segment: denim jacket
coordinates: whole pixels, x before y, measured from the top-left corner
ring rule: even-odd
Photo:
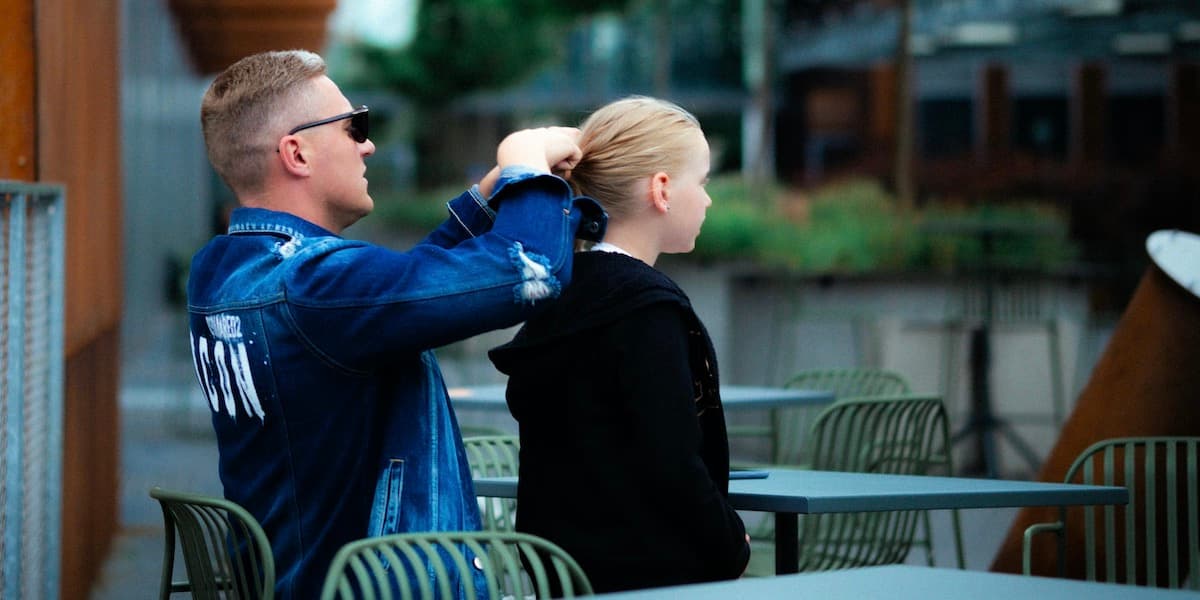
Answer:
[[[335,551],[351,540],[397,532],[479,529],[480,518],[458,428],[432,348],[524,320],[568,283],[576,229],[598,239],[603,234],[605,215],[590,198],[574,198],[564,180],[519,169],[505,169],[488,203],[473,189],[446,204],[451,217],[407,253],[342,238],[291,214],[247,207],[234,210],[228,234],[214,238],[193,259],[188,286],[190,343],[198,380],[211,407],[219,451],[219,470],[225,496],[247,508],[261,523],[270,539],[277,566],[277,596],[285,598],[316,596]]]

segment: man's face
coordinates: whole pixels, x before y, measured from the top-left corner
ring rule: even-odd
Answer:
[[[295,135],[304,137],[307,144],[306,159],[310,161],[312,172],[311,184],[329,224],[336,226],[339,232],[371,212],[374,203],[368,192],[365,157],[374,153],[376,146],[368,139],[358,143],[351,135],[351,119],[343,119],[299,131]],[[313,121],[351,112],[354,108],[331,79],[323,76],[312,81],[315,113],[310,116]]]

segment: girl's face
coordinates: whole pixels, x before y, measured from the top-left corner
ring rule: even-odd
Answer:
[[[670,210],[667,216],[669,225],[662,244],[662,253],[685,253],[693,250],[711,200],[705,188],[708,181],[710,166],[710,153],[709,146],[702,132],[696,130],[685,152],[684,166],[677,172],[672,174],[667,188]]]

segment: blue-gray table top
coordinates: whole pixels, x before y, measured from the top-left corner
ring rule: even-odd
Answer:
[[[1007,600],[1030,598],[1086,598],[1090,600],[1140,600],[1197,598],[1194,592],[1052,578],[905,565],[886,566],[764,577],[600,595],[599,597],[630,600],[648,600],[686,598],[690,600],[729,599],[820,598],[826,600],[876,598],[892,600],[938,600],[942,599]]]
[[[901,510],[960,509],[1038,506],[1122,504],[1128,503],[1128,491],[1124,487],[974,478],[900,475],[781,469],[766,469],[768,476],[764,478],[731,480],[729,491],[729,502],[737,510],[807,514]],[[516,497],[516,477],[475,479],[476,494],[483,496]]]
[[[721,395],[724,408],[728,410],[770,408],[793,406],[813,406],[833,403],[834,393],[825,390],[793,389],[770,387],[730,385],[721,385]],[[448,391],[454,407],[464,409],[507,410],[505,395],[506,386],[501,384],[464,387],[449,387]]]

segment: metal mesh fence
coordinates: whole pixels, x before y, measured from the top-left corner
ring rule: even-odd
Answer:
[[[61,186],[0,182],[0,402],[0,495],[5,507],[0,522],[0,598],[58,598],[62,471],[64,268],[64,193]]]

